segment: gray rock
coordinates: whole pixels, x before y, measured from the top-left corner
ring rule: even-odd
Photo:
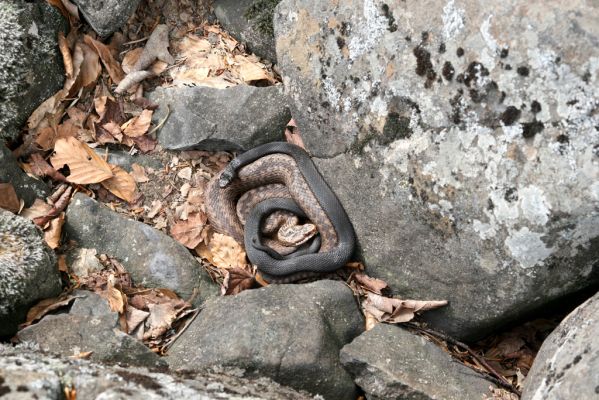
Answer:
[[[64,227],[69,238],[76,241],[80,247],[95,248],[98,252],[117,258],[131,275],[135,283],[148,287],[170,288],[184,299],[189,299],[196,289],[198,294],[194,301],[196,305],[218,293],[218,289],[187,249],[170,237],[143,223],[131,220],[103,206],[85,195],[77,194],[68,207],[66,216],[67,220]]]
[[[54,253],[45,243],[37,227],[29,220],[0,209],[0,337],[13,335],[16,331],[18,324],[24,322],[29,307],[41,299],[53,297],[59,294],[61,290],[61,279],[57,268]]]
[[[11,400],[35,399],[42,400],[58,400],[64,398],[65,389],[76,389],[77,399],[117,399],[140,400],[154,399],[243,400],[307,400],[311,398],[307,395],[279,385],[266,378],[250,379],[219,373],[187,373],[183,375],[168,374],[133,366],[107,365],[86,360],[75,360],[37,352],[23,346],[13,348],[0,343],[0,398]]]
[[[599,399],[599,342],[596,337],[599,330],[599,292],[569,314],[551,334],[547,337],[536,356],[532,367],[524,383],[522,400]]]
[[[140,0],[73,0],[78,7],[80,12],[98,35],[105,37],[115,32],[121,28],[135,11]]]
[[[450,400],[481,400],[484,394],[490,395],[489,386],[495,386],[473,370],[454,360],[439,347],[421,336],[413,334],[403,328],[393,325],[379,324],[371,330],[360,335],[351,343],[342,348],[340,354],[341,362],[354,378],[355,383],[364,390],[368,400],[404,399],[433,400],[437,399]]]
[[[250,376],[267,376],[280,383],[323,396],[328,399],[351,399],[355,394],[355,387],[349,375],[340,365],[338,355],[339,349],[363,331],[363,320],[350,290],[342,282],[323,281],[302,285],[277,285],[255,290],[245,291],[238,295],[218,298],[207,302],[199,315],[168,352],[167,360],[172,368],[199,370],[208,367],[218,366],[244,368]]]
[[[310,152],[320,158],[318,165],[339,196],[354,223],[369,274],[387,280],[391,287],[407,297],[448,299],[451,306],[426,314],[427,321],[437,328],[460,338],[474,338],[551,301],[599,281],[599,165],[597,157],[599,114],[594,112],[599,94],[598,76],[599,4],[575,0],[567,3],[536,0],[525,4],[512,0],[491,4],[477,0],[451,1],[430,0],[418,2],[356,0],[338,3],[309,0],[285,0],[278,6],[275,18],[278,60],[294,115]]]
[[[159,143],[165,148],[175,150],[193,149],[214,150],[238,150],[250,148],[271,141],[281,139],[286,125],[291,116],[287,107],[286,99],[280,86],[258,87],[240,85],[225,89],[217,89],[205,87],[182,87],[158,88],[149,96],[151,101],[159,104],[160,108],[153,113],[154,122],[162,121],[166,115],[168,106],[171,111],[170,116],[158,134]]]
[[[68,357],[83,352],[91,351],[90,360],[97,361],[120,363],[151,367],[166,367],[166,362],[148,348],[141,342],[123,332],[119,328],[119,316],[117,312],[112,312],[107,301],[97,294],[87,291],[76,291],[74,294],[77,298],[68,314],[47,315],[37,323],[29,326],[18,332],[17,337],[20,341],[39,346],[42,350]]]
[[[0,48],[3,49],[0,55],[0,142],[16,139],[20,130],[33,110],[42,102],[62,88],[64,80],[63,63],[57,45],[58,31],[67,32],[68,26],[58,11],[44,1],[29,3],[20,1],[0,0]]]
[[[248,50],[255,54],[272,62],[276,63],[276,55],[273,25],[272,19],[275,6],[282,0],[216,0],[213,6],[215,14],[219,21],[226,30],[246,46]]]
[[[49,195],[49,187],[43,182],[30,177],[19,167],[17,161],[8,148],[2,143],[0,143],[0,183],[11,183],[20,199],[23,199],[27,207],[32,205],[36,198],[44,198]]]

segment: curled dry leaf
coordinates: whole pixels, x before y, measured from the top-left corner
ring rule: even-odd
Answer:
[[[67,181],[79,184],[84,184],[99,183],[113,177],[114,175],[108,163],[95,153],[90,147],[83,143],[72,137],[57,139],[55,146],[55,154],[50,160],[54,168],[60,169],[65,165],[69,165],[70,174],[67,178]]]
[[[381,295],[383,290],[387,289],[389,287],[385,281],[375,278],[370,277],[363,273],[357,273],[352,276],[360,285],[364,289],[373,293]]]
[[[137,183],[144,183],[149,181],[149,179],[147,175],[146,174],[144,167],[136,163],[133,163],[131,167],[132,167],[132,171],[131,174],[134,179]]]
[[[166,302],[159,304],[149,304],[148,307],[150,314],[146,322],[147,329],[143,336],[144,339],[152,339],[160,336],[170,329],[180,311],[176,306],[178,305],[174,302]]]
[[[241,267],[247,264],[246,259],[246,254],[243,249],[232,237],[218,233],[210,233],[208,240],[208,244],[205,239],[195,250],[199,255],[207,260],[214,265],[220,268],[228,269],[237,267]]]
[[[171,236],[188,248],[193,249],[197,247],[203,239],[202,232],[205,226],[206,226],[207,218],[206,214],[202,212],[198,212],[189,215],[187,220],[178,220],[171,228]]]
[[[137,188],[135,181],[131,175],[121,168],[112,164],[110,167],[113,177],[110,178],[99,183],[116,196],[128,202],[132,202],[135,198],[135,193]]]
[[[47,176],[57,181],[66,182],[66,177],[59,172],[55,169],[38,153],[33,153],[31,156],[31,161],[28,165],[28,171],[34,175],[39,177],[43,177]]]
[[[119,290],[115,286],[116,279],[114,274],[110,274],[107,280],[107,285],[106,290],[99,294],[107,300],[112,311],[122,314],[124,310],[126,302],[126,296]]]
[[[46,115],[53,115],[57,117],[57,118],[61,116],[61,112],[63,108],[62,102],[68,94],[68,90],[62,89],[60,90],[37,107],[29,117],[27,121],[27,126],[30,131],[33,131],[46,117]]]
[[[68,294],[63,294],[59,296],[54,298],[50,298],[42,300],[35,305],[29,309],[28,314],[27,312],[26,322],[19,326],[21,329],[39,320],[52,311],[56,310],[60,308],[65,307],[69,305],[76,299],[83,296],[76,296]]]
[[[97,53],[110,76],[113,81],[118,84],[123,78],[124,74],[121,68],[119,63],[115,60],[107,46],[88,35],[84,35],[84,42],[89,46]]]
[[[148,317],[150,313],[139,309],[129,305],[126,310],[127,329],[128,329],[127,333],[130,334],[138,328]]]
[[[143,110],[140,115],[133,118],[128,121],[121,126],[123,133],[130,137],[138,137],[146,134],[151,124],[153,110]]]
[[[251,271],[249,266],[242,268],[232,268],[226,271],[227,274],[223,283],[223,294],[228,295],[234,295],[239,293],[244,290],[251,289],[256,283],[254,275]]]
[[[53,207],[40,199],[36,199],[30,208],[25,208],[20,215],[33,221],[34,219],[45,216],[49,214],[52,208]]]
[[[20,202],[13,186],[11,183],[0,183],[0,208],[16,213],[20,210]]]
[[[447,301],[429,301],[407,300],[385,297],[372,293],[368,293],[366,299],[362,302],[362,307],[376,318],[380,322],[397,323],[408,322],[414,318],[415,313],[426,311],[447,305]]]
[[[50,224],[48,228],[44,232],[44,239],[50,248],[55,249],[59,246],[62,229],[65,219],[65,212],[61,212],[57,217],[50,220]]]

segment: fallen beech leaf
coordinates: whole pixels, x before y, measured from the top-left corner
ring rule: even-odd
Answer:
[[[38,153],[33,153],[31,156],[31,163],[29,164],[31,169],[31,173],[39,177],[43,177],[47,176],[57,181],[66,182],[66,177],[59,172],[55,169]]]
[[[36,199],[30,208],[25,208],[20,215],[33,221],[34,219],[48,215],[52,208],[49,204],[40,199]]]
[[[124,134],[131,137],[138,137],[144,135],[148,130],[150,126],[153,112],[152,110],[143,110],[140,115],[135,117],[131,119],[121,126]]]
[[[16,213],[20,211],[20,202],[13,186],[11,183],[0,183],[0,208]]]
[[[385,281],[375,278],[370,277],[363,273],[354,273],[354,279],[361,284],[363,288],[372,292],[380,295],[382,291],[389,287]]]
[[[102,126],[103,129],[114,138],[109,141],[107,137],[102,136],[102,139],[98,138],[100,143],[104,144],[110,142],[115,143],[116,141],[121,142],[123,138],[123,134],[121,128],[116,122],[110,122],[103,125]]]
[[[372,293],[368,293],[366,298],[361,305],[366,311],[370,313],[380,322],[396,323],[407,322],[414,318],[415,313],[421,312],[441,307],[447,305],[447,301],[429,301],[407,300],[385,297]]]
[[[52,115],[58,115],[60,110],[62,106],[62,102],[68,94],[68,90],[62,89],[47,99],[34,110],[29,117],[27,121],[27,126],[29,130],[34,130],[46,116],[47,114]]]
[[[218,233],[212,233],[212,234],[207,245],[205,239],[195,250],[201,257],[205,258],[214,265],[220,268],[229,269],[246,265],[246,254],[243,249],[232,237]]]
[[[202,232],[206,224],[207,220],[206,214],[202,212],[198,212],[189,215],[187,220],[180,220],[171,227],[171,236],[190,249],[197,247],[202,240]]]
[[[116,196],[131,203],[134,200],[137,187],[135,181],[131,175],[121,168],[114,165],[109,165],[113,175],[114,176],[99,183]]]
[[[252,288],[256,282],[253,273],[245,268],[239,268],[235,267],[237,268],[232,268],[226,271],[228,273],[227,278],[224,283],[224,295],[234,295],[239,293],[244,290]]]
[[[115,286],[116,279],[114,274],[110,274],[107,280],[107,285],[106,290],[99,294],[107,300],[112,311],[118,312],[121,315],[124,311],[126,296],[119,290]]]
[[[149,181],[149,179],[145,172],[145,171],[144,167],[136,163],[133,163],[131,167],[132,167],[132,171],[131,174],[134,179],[137,183],[144,183]]]
[[[124,74],[121,68],[119,63],[115,60],[107,46],[88,35],[84,35],[84,42],[92,48],[99,56],[102,62],[109,74],[114,83],[118,84],[124,77]]]
[[[44,231],[44,239],[50,248],[55,249],[59,246],[62,229],[65,219],[65,215],[63,211],[57,217],[50,220],[50,224],[49,228]]]
[[[176,318],[180,311],[181,310],[176,309],[176,303],[170,302],[159,304],[149,304],[148,307],[150,314],[146,321],[147,329],[143,336],[145,340],[155,338],[161,335],[171,328],[173,322]]]
[[[83,61],[80,67],[80,86],[85,88],[95,83],[100,75],[101,71],[101,66],[99,56],[91,47],[84,43],[78,43],[77,46],[79,46],[83,53]]]
[[[130,305],[129,305],[126,310],[127,329],[127,333],[130,334],[137,329],[137,327],[141,324],[147,319],[150,314],[149,312],[143,311]]]
[[[55,154],[50,160],[53,166],[58,169],[62,168],[65,164],[69,166],[70,174],[67,178],[67,181],[79,184],[84,184],[99,183],[113,177],[114,175],[108,163],[95,153],[90,147],[83,143],[72,137],[57,139],[55,146]]]
[[[28,314],[27,312],[26,322],[19,326],[22,328],[28,326],[42,318],[50,312],[60,308],[70,305],[75,299],[83,297],[71,295],[63,294],[59,296],[54,298],[50,298],[42,300],[29,309]]]

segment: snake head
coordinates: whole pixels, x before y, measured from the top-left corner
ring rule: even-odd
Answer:
[[[220,188],[224,188],[229,185],[236,175],[236,171],[239,167],[239,163],[237,159],[233,159],[225,168],[222,172],[219,178],[219,184]]]

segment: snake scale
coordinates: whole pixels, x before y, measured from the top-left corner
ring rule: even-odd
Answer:
[[[264,276],[278,278],[288,276],[301,277],[303,273],[322,273],[331,272],[343,266],[352,256],[355,245],[355,233],[348,216],[340,202],[318,171],[307,153],[301,148],[293,144],[282,142],[273,142],[248,150],[235,158],[218,174],[209,182],[205,194],[206,213],[211,224],[216,231],[231,236],[239,243],[245,245],[248,258]],[[296,252],[286,255],[281,255],[264,244],[261,236],[260,225],[267,216],[277,210],[285,210],[306,218],[317,227],[319,235]],[[289,194],[283,195],[279,192],[269,196],[265,194],[262,201],[254,206],[245,222],[245,229],[236,211],[238,201],[245,192],[273,184],[284,185]]]

